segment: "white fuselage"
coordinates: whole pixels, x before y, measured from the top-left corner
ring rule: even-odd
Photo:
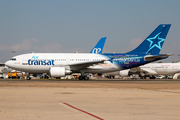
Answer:
[[[29,54],[26,54],[20,55],[13,57],[13,60],[10,60],[5,63],[7,66],[13,69],[27,72],[34,73],[47,73],[49,72],[49,68],[53,66],[64,66],[66,67],[71,66],[71,68],[69,69],[74,70],[75,68],[75,72],[81,72],[82,70],[87,73],[88,73],[107,72],[120,70],[122,69],[108,61],[105,61],[109,59],[105,56],[100,54],[82,53],[83,54],[77,53],[79,54],[75,53],[33,53]],[[89,67],[88,64],[90,62],[94,62],[97,61],[104,61],[103,63],[92,65],[92,63]],[[78,71],[78,67],[80,71]],[[87,66],[86,64],[87,62]]]
[[[180,72],[180,63],[151,63],[147,64],[139,67],[142,69],[148,69],[146,70],[150,69],[153,70],[155,74],[153,75],[168,75],[178,73]],[[148,74],[147,72],[146,74]]]

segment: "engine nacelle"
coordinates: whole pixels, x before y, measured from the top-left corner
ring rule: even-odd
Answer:
[[[129,71],[131,70],[127,69],[129,70],[123,70],[119,71],[119,75],[122,77],[128,77],[129,75]]]
[[[49,72],[51,77],[65,77],[63,76],[71,74],[71,71],[70,70],[66,70],[65,67],[50,67]]]

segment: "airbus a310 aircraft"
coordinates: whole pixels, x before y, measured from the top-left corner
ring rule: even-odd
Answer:
[[[118,71],[135,67],[149,63],[155,61],[167,58],[171,54],[159,54],[170,27],[172,25],[168,24],[161,24],[135,49],[129,52],[125,53],[104,53],[100,54],[82,53],[32,53],[19,55],[14,57],[6,62],[5,65],[13,69],[14,69],[31,73],[49,73],[51,77],[62,77],[66,75],[68,75],[72,73],[81,73],[81,76],[79,76],[79,80],[87,80],[88,78],[86,74],[87,73],[101,73]],[[31,79],[28,76],[27,79]]]
[[[90,53],[95,54],[102,53],[106,39],[106,37],[102,37],[91,51]],[[1,70],[3,74],[7,74],[5,73],[13,71],[13,69],[9,68],[6,66],[4,66]],[[45,75],[44,73],[43,78],[49,78],[49,77],[46,73]],[[24,73],[23,71],[23,74],[27,74],[29,73]],[[30,79],[29,77],[28,79]],[[21,75],[22,77],[22,74]],[[36,74],[35,75],[36,77]]]

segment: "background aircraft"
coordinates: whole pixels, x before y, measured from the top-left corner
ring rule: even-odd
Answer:
[[[178,73],[180,72],[180,63],[151,63],[141,66],[125,70],[119,71],[119,75],[123,77],[127,77],[132,75],[134,74],[138,74],[139,76],[139,77],[143,78],[150,77],[152,79],[156,78],[155,77],[155,75],[169,75],[173,74]]]
[[[102,53],[106,39],[108,37],[103,37],[103,39],[102,37],[93,49],[92,49],[90,53],[97,53],[95,54],[99,53]]]
[[[131,68],[136,67],[155,61],[167,58],[170,54],[159,54],[167,34],[171,25],[169,24],[161,24],[135,49],[129,52],[125,53],[105,53],[101,54],[81,53],[36,53],[24,54],[13,57],[13,58],[5,63],[10,68],[22,71],[33,73],[49,73],[51,77],[62,77],[69,74],[74,73],[81,73],[81,76],[79,76],[79,80],[87,80],[88,78],[86,74],[84,73],[99,73],[112,72]],[[30,79],[29,77],[26,78]]]

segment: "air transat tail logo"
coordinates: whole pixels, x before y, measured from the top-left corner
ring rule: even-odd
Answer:
[[[150,42],[149,49],[146,53],[147,53],[155,47],[156,47],[161,50],[161,43],[164,42],[165,39],[164,38],[160,38],[159,36],[161,33],[162,32],[159,33],[155,36],[153,38],[149,38],[146,40]]]
[[[92,52],[93,53],[100,53],[101,52],[101,48],[94,48]]]

